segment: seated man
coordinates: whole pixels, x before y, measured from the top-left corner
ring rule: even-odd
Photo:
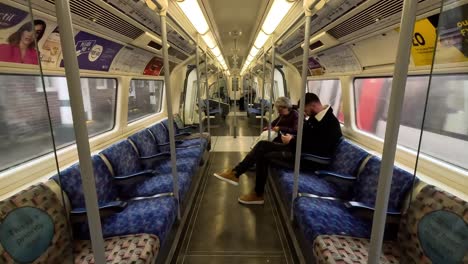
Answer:
[[[256,164],[256,178],[255,191],[250,194],[242,196],[238,199],[240,203],[247,204],[264,204],[264,200],[263,196],[266,182],[268,162],[271,158],[280,158],[293,161],[296,145],[296,137],[290,134],[282,135],[282,143],[278,143],[266,141],[260,141],[248,155],[234,168],[221,173],[214,173],[214,176],[221,180],[237,186],[239,181],[239,177],[251,167]],[[317,95],[312,93],[307,93],[305,97],[305,116],[311,117],[304,121],[302,147],[302,152],[328,157],[332,155],[339,140],[342,136],[340,125],[338,120],[334,115],[331,107],[327,105],[322,105]]]

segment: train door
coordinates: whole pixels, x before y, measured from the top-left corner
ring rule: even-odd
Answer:
[[[197,69],[189,69],[185,83],[185,87],[183,95],[184,96],[183,101],[183,117],[185,124],[193,124],[198,122],[198,112],[196,111],[197,107],[198,90],[197,87]]]

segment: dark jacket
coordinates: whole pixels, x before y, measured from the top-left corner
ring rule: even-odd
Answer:
[[[342,135],[340,124],[335,116],[331,107],[330,107],[321,121],[318,121],[315,117],[311,117],[307,120],[304,121],[302,144],[302,153],[307,153],[321,156],[330,157],[332,156],[339,141]],[[296,147],[296,136],[290,141],[289,145],[294,154]]]
[[[290,134],[295,135],[297,134],[298,120],[298,112],[294,110],[291,110],[289,114],[285,116],[280,116],[274,120],[271,124],[271,128],[278,126],[281,132],[285,134]],[[273,141],[274,142],[282,143],[281,136],[280,132],[278,135]]]

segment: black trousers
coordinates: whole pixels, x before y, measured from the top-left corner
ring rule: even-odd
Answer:
[[[284,144],[266,141],[259,141],[256,145],[249,153],[234,169],[237,177],[246,172],[251,167],[256,164],[256,178],[255,191],[257,195],[263,195],[268,174],[268,166],[270,161],[274,159],[280,159],[283,161],[288,161],[292,163],[294,159],[289,147]]]

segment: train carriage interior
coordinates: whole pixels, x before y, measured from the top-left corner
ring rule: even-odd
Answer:
[[[468,263],[468,0],[4,0],[0,0],[0,264],[27,263],[139,263],[195,264],[200,263],[320,263]]]

